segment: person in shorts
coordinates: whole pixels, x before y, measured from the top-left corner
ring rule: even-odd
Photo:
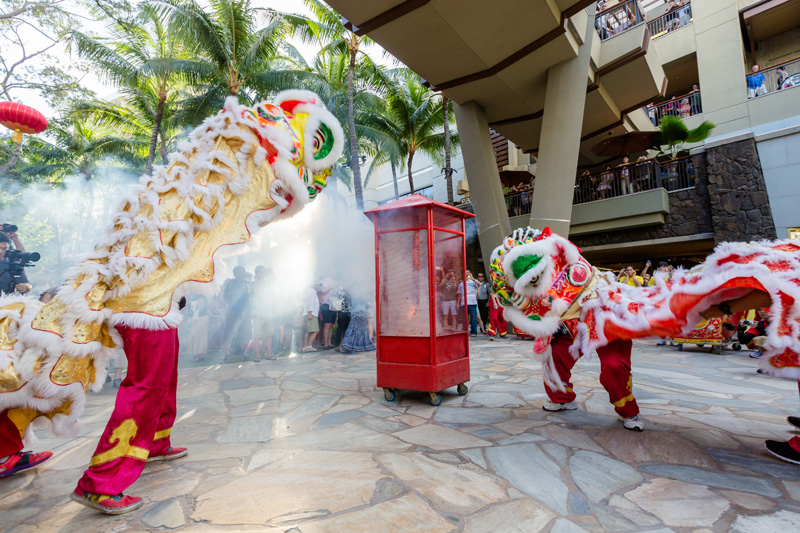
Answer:
[[[251,314],[253,322],[253,343],[255,351],[255,363],[260,361],[261,348],[263,347],[266,359],[272,360],[276,359],[272,354],[272,345],[274,333],[273,315],[274,287],[274,274],[272,270],[260,265],[255,268],[255,279],[252,286],[253,297],[251,304]]]
[[[456,329],[457,303],[457,299],[458,285],[455,276],[455,270],[449,269],[442,281],[440,286],[441,290],[442,300],[441,304],[442,308],[442,315],[444,319],[444,327],[452,329]]]
[[[320,307],[319,302],[319,297],[316,289],[321,287],[321,283],[316,283],[313,287],[305,290],[303,297],[303,310],[301,314],[305,331],[303,348],[302,349],[303,352],[310,352],[314,351],[313,344],[319,331],[319,319],[318,319]]]

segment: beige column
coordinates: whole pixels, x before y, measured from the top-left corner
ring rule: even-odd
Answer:
[[[712,133],[714,137],[721,136],[750,127],[749,112],[747,102],[746,74],[750,72],[745,67],[745,54],[739,16],[737,0],[716,0],[692,3],[693,24],[695,28],[697,65],[700,85],[704,119],[713,122],[716,126]]]
[[[454,104],[457,126],[466,175],[470,190],[470,194],[477,219],[479,237],[484,266],[488,269],[491,253],[511,231],[495,156],[492,147],[488,122],[484,108],[472,100],[464,105]]]
[[[549,227],[555,232],[563,236],[568,236],[569,230],[585,103],[587,82],[590,65],[592,39],[596,37],[594,26],[596,4],[592,4],[588,9],[587,27],[583,28],[584,42],[578,47],[578,56],[549,68],[532,206],[530,226],[539,229]]]

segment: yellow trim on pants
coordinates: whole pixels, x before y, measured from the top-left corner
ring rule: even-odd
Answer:
[[[633,394],[631,394],[615,402],[611,402],[614,407],[620,408],[627,404],[629,402],[634,400],[634,398]]]
[[[171,427],[166,429],[156,432],[154,436],[154,440],[158,440],[166,438],[170,436],[172,428]]]
[[[146,461],[149,455],[149,450],[131,445],[130,442],[136,435],[138,431],[138,427],[136,423],[133,419],[125,419],[118,427],[114,429],[108,441],[110,445],[116,441],[116,445],[112,448],[102,453],[93,456],[90,463],[90,467],[92,467],[112,461],[119,458],[128,457],[141,460]]]

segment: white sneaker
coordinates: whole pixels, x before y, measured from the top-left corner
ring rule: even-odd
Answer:
[[[548,400],[542,407],[544,410],[549,411],[574,410],[578,409],[578,404],[574,401],[567,403],[558,403]]]
[[[624,427],[629,430],[641,432],[644,428],[643,420],[637,415],[630,418],[619,417],[619,420],[623,422]]]
[[[658,346],[662,346],[666,345],[666,340],[664,339],[660,339],[657,343]]]

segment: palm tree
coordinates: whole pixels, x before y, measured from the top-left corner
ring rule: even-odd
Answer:
[[[357,108],[355,100],[358,86],[361,80],[357,79],[357,72],[365,63],[371,65],[372,71],[381,72],[381,68],[374,64],[361,47],[375,42],[365,36],[359,36],[344,26],[342,18],[338,13],[320,0],[303,0],[306,6],[317,19],[313,20],[293,15],[281,14],[282,18],[292,26],[293,34],[301,37],[304,41],[321,43],[324,51],[336,51],[348,59],[347,80],[347,118],[350,162],[359,161],[359,147],[356,122]],[[359,166],[354,164],[352,169],[357,209],[364,210],[361,172]],[[373,88],[379,90],[384,88],[377,86]]]
[[[445,164],[444,171],[447,190],[448,204],[452,205],[455,203],[453,193],[452,178],[453,170],[451,164],[451,143],[449,122],[450,116],[449,99],[446,95],[442,94],[443,116],[443,124],[445,147]]]
[[[388,138],[395,139],[399,146],[399,152],[406,159],[405,164],[407,170],[410,190],[413,195],[415,190],[413,181],[412,166],[415,155],[419,152],[426,153],[436,161],[442,162],[442,154],[445,147],[444,116],[443,107],[439,101],[439,96],[423,85],[418,77],[412,73],[405,73],[399,77],[398,83],[390,89],[387,101],[387,110],[383,113],[365,113],[361,129],[377,138]],[[458,135],[450,132],[450,143],[455,146],[459,145]]]
[[[170,31],[186,43],[194,43],[196,56],[206,63],[207,69],[193,88],[193,94],[182,103],[181,119],[195,125],[209,115],[215,113],[223,106],[225,98],[230,95],[237,96],[241,102],[250,105],[257,99],[265,97],[276,89],[269,82],[281,46],[289,28],[287,22],[279,17],[272,18],[262,29],[253,14],[259,11],[252,7],[250,0],[210,0],[210,11],[195,0],[164,0],[164,9],[170,18]]]
[[[660,124],[658,133],[653,137],[653,143],[655,147],[667,146],[673,160],[684,144],[689,144],[701,142],[707,138],[715,127],[713,123],[705,121],[697,127],[690,130],[680,118],[671,116],[664,116]]]
[[[73,36],[79,55],[89,60],[101,75],[119,87],[124,99],[134,109],[148,118],[149,134],[149,150],[145,169],[147,174],[151,174],[160,136],[162,148],[166,143],[162,129],[162,124],[168,103],[176,100],[175,96],[183,83],[195,83],[200,76],[207,75],[211,69],[204,62],[187,58],[188,48],[178,36],[169,31],[166,19],[162,11],[149,4],[143,4],[137,15],[131,22],[117,21],[112,28],[112,36],[105,40],[98,40],[76,31]]]

